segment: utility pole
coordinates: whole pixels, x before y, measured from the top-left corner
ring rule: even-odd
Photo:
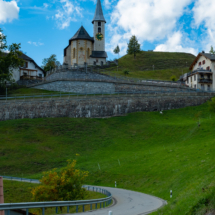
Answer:
[[[0,177],[0,204],[3,204],[4,203],[4,199],[3,188],[3,177]],[[4,215],[4,211],[0,211],[0,215]]]

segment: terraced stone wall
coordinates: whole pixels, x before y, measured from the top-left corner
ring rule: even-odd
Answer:
[[[67,117],[78,118],[85,117],[89,118],[102,117],[107,117],[123,115],[128,113],[144,111],[152,111],[167,110],[181,108],[188,106],[194,106],[199,105],[205,102],[215,95],[214,94],[194,93],[180,93],[176,94],[170,94],[166,95],[162,94],[158,94],[155,96],[150,95],[120,96],[109,96],[103,97],[95,96],[97,97],[90,96],[86,98],[81,97],[79,98],[73,98],[69,99],[61,98],[53,100],[48,99],[44,100],[26,101],[14,101],[0,102],[0,121],[7,120],[28,118],[61,117]]]

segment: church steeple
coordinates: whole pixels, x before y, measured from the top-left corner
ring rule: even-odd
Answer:
[[[92,23],[94,24],[94,21],[99,21],[107,23],[106,22],[106,21],[104,17],[101,4],[100,0],[97,0],[96,10],[95,13]]]

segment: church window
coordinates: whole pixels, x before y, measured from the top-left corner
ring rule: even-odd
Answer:
[[[90,58],[90,49],[88,47],[87,52],[87,57]]]
[[[73,58],[75,58],[75,53],[76,51],[74,47],[73,52]]]
[[[101,22],[98,22],[98,26],[101,26]]]
[[[99,26],[98,31],[98,33],[101,33],[101,28]]]

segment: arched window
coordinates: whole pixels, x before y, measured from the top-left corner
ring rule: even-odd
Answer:
[[[90,49],[88,47],[87,52],[87,57],[90,58]]]
[[[74,47],[73,52],[73,58],[75,58],[75,53],[76,51]]]
[[[98,26],[101,26],[101,22],[98,22]]]
[[[101,33],[101,28],[99,26],[98,31],[98,33]]]

